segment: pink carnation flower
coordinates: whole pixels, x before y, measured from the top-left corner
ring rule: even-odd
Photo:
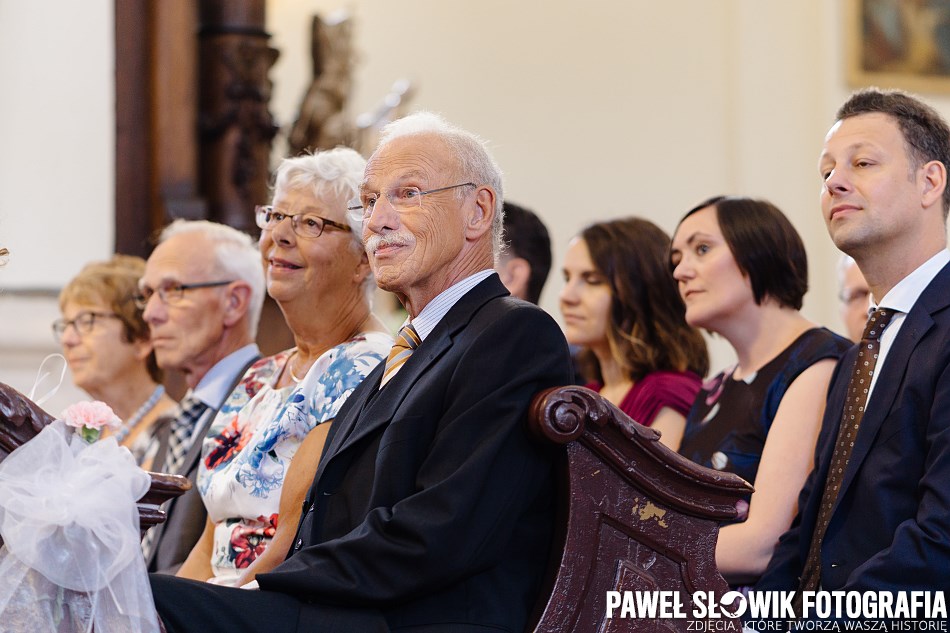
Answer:
[[[67,425],[80,429],[84,427],[91,430],[100,430],[104,427],[115,429],[121,427],[121,421],[111,408],[102,401],[84,401],[72,405],[62,412],[61,417]]]

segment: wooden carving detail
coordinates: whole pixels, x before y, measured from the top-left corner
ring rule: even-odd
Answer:
[[[308,150],[331,149],[339,145],[353,146],[355,139],[355,127],[346,114],[345,107],[352,91],[354,58],[352,43],[353,21],[346,15],[325,21],[315,14],[312,21],[312,42],[311,49],[313,78],[301,105],[298,117],[291,130],[288,139],[291,155],[296,155]]]
[[[18,391],[0,382],[0,462],[8,454],[33,437],[54,419],[50,415]]]
[[[253,215],[254,206],[267,201],[271,142],[279,129],[268,109],[272,87],[268,73],[280,53],[268,45],[269,35],[263,30],[264,4],[254,10],[235,11],[231,2],[204,2],[201,6],[201,30],[199,36],[200,82],[199,109],[200,163],[202,190],[207,199],[209,218],[249,232],[256,232]]]
[[[581,387],[563,387],[540,393],[533,402],[528,427],[541,439],[565,446],[565,484],[558,496],[566,506],[562,514],[563,551],[550,594],[536,627],[538,633],[569,631],[577,633],[596,632],[687,630],[688,620],[606,619],[606,591],[680,591],[686,615],[692,612],[691,595],[697,591],[712,591],[722,596],[729,588],[718,572],[714,561],[719,522],[737,517],[736,504],[752,487],[737,476],[703,468],[669,450],[658,441],[659,433],[634,422],[598,394]]]
[[[294,155],[307,151],[330,149],[340,145],[349,146],[368,156],[376,147],[380,130],[388,123],[407,114],[408,105],[413,95],[413,87],[407,79],[397,80],[372,111],[364,112],[354,118],[348,106],[353,84],[353,72],[357,57],[353,48],[353,19],[345,12],[338,12],[324,20],[318,15],[313,16],[311,35],[312,76],[310,85],[301,103],[298,116],[288,135],[289,154]]]

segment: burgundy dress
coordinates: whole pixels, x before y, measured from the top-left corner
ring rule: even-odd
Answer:
[[[661,409],[668,407],[685,416],[689,411],[702,385],[701,377],[691,372],[656,371],[647,375],[635,383],[625,396],[619,406],[621,410],[634,420],[646,426],[651,426]],[[597,382],[590,382],[585,386],[599,393],[603,385]]]

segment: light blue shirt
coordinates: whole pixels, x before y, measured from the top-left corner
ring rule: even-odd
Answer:
[[[421,342],[429,335],[452,307],[467,293],[491,274],[495,273],[494,269],[486,269],[472,275],[454,284],[430,301],[415,319],[407,319],[400,328],[405,327],[406,323],[411,323],[419,337]],[[378,388],[382,389],[393,376],[399,371],[398,367],[387,376],[385,375]]]
[[[486,269],[470,276],[449,287],[430,301],[415,319],[407,319],[413,326],[421,340],[425,340],[452,307],[468,292],[495,272],[493,269]]]
[[[218,410],[230,394],[231,388],[238,375],[252,359],[261,355],[258,346],[252,343],[239,349],[220,360],[206,372],[194,389],[189,391],[183,399],[193,396],[208,406],[196,423],[188,443],[189,449],[196,439],[195,435],[213,413]]]

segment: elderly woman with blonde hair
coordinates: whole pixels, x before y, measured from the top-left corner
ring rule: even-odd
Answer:
[[[115,434],[117,441],[130,449],[139,464],[146,469],[157,469],[162,466],[154,461],[160,445],[158,430],[175,408],[175,402],[166,394],[150,340],[149,328],[134,300],[138,282],[144,271],[145,262],[141,258],[116,254],[109,261],[89,263],[60,291],[59,302],[62,317],[53,323],[54,334],[60,343],[75,384],[95,399],[107,403],[123,421],[123,425]]]

